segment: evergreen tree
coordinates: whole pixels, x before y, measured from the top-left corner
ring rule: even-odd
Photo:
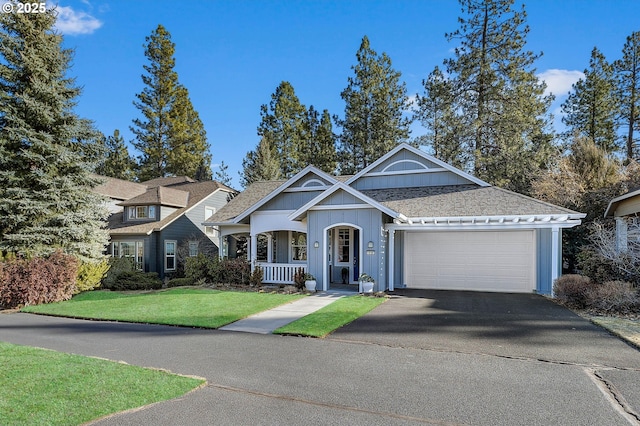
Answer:
[[[429,147],[435,157],[452,165],[459,168],[466,168],[469,161],[469,155],[463,144],[465,129],[455,110],[455,97],[452,82],[445,77],[437,66],[432,73],[423,81],[424,95],[417,97],[417,109],[415,116],[427,130],[426,134],[418,137],[416,142],[420,145],[425,145]]]
[[[53,29],[56,18],[56,9],[49,8],[45,13],[28,14],[8,13],[0,14],[0,218],[0,250],[30,255],[46,255],[59,248],[84,260],[100,259],[108,238],[103,225],[107,212],[102,205],[102,198],[91,191],[99,182],[90,175],[97,165],[97,154],[103,155],[97,133],[89,121],[78,117],[72,110],[81,91],[67,75],[74,51],[62,48],[62,36]]]
[[[201,180],[211,180],[212,174],[210,166],[212,157],[209,151],[210,147],[207,141],[206,132],[202,123],[190,100],[188,90],[183,86],[179,84],[169,113],[170,123],[168,143],[169,143],[169,151],[167,155],[167,165],[166,170],[168,174],[178,176],[189,176]]]
[[[232,183],[231,178],[228,174],[228,165],[223,162],[225,161],[221,161],[219,168],[219,169],[215,174],[215,180],[227,186],[231,187]]]
[[[616,138],[616,120],[619,110],[619,103],[616,93],[616,86],[613,75],[613,66],[606,61],[604,55],[595,47],[592,51],[589,68],[584,71],[585,77],[574,84],[568,98],[562,105],[562,110],[565,115],[562,120],[569,129],[566,134],[571,137],[576,133],[592,139],[596,145],[608,153],[616,152],[619,148]]]
[[[325,109],[320,117],[318,111],[311,105],[307,112],[305,145],[306,143],[306,148],[301,152],[301,156],[306,164],[312,164],[324,171],[331,174],[335,173],[337,165],[336,136],[333,132],[331,117],[327,109]]]
[[[145,55],[150,63],[143,66],[146,73],[141,76],[145,87],[142,92],[136,95],[138,100],[133,102],[143,115],[143,119],[134,119],[131,129],[136,136],[135,147],[141,152],[139,180],[143,181],[170,175],[185,175],[195,178],[197,173],[200,177],[211,176],[209,146],[206,139],[206,133],[198,114],[193,107],[187,89],[179,83],[177,74],[174,70],[175,62],[174,56],[175,45],[171,40],[170,34],[161,24],[146,38]]]
[[[360,171],[399,143],[408,140],[410,120],[402,116],[407,109],[408,98],[405,84],[400,82],[401,73],[392,68],[391,59],[383,52],[380,56],[371,48],[368,37],[364,36],[356,56],[357,64],[352,67],[354,75],[348,78],[348,85],[340,95],[345,102],[345,119],[338,121],[342,128],[339,150],[340,164],[339,168],[342,174],[352,174]]]
[[[258,135],[262,138],[267,138],[271,141],[275,156],[279,160],[280,175],[285,178],[289,178],[306,166],[305,162],[306,158],[304,153],[305,147],[305,123],[307,112],[305,106],[301,104],[290,82],[283,81],[272,95],[269,105],[263,104],[261,108],[261,121],[258,127]]]
[[[553,154],[549,109],[553,96],[544,96],[545,84],[538,81],[533,64],[540,56],[524,49],[529,28],[526,24],[526,13],[523,6],[522,11],[514,11],[511,7],[513,0],[460,0],[467,18],[459,18],[461,28],[446,36],[449,41],[456,40],[459,45],[455,50],[455,57],[444,62],[451,78],[455,103],[453,108],[459,120],[454,121],[455,126],[448,129],[449,134],[464,128],[463,139],[460,144],[452,144],[465,148],[469,161],[467,169],[488,182],[521,192],[529,191],[531,178],[545,165]]]
[[[128,149],[123,138],[117,128],[111,136],[103,138],[106,155],[104,159],[95,171],[101,175],[130,181],[134,181],[136,176],[136,163],[133,157],[129,155]]]
[[[280,178],[280,165],[275,150],[267,137],[263,137],[255,151],[248,152],[246,157],[243,161],[243,170],[240,174],[242,187],[246,187],[257,181],[270,180],[274,180]]]
[[[617,89],[620,102],[620,111],[622,123],[627,126],[627,133],[624,139],[626,150],[626,155],[628,159],[633,159],[636,155],[635,144],[636,146],[636,138],[635,133],[640,126],[640,32],[633,32],[626,40],[623,50],[623,57],[619,60],[614,62],[615,81],[618,83]]]

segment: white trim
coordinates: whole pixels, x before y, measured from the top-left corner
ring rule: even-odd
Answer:
[[[559,267],[560,269],[559,260],[560,254],[559,250],[561,250],[560,246],[561,242],[560,235],[560,227],[552,227],[551,256],[551,296],[553,296],[553,290],[554,284],[559,275]]]
[[[318,179],[309,179],[302,184],[301,187],[307,187],[312,183],[318,183],[321,185],[315,185],[312,187],[325,187],[327,186],[325,183]]]
[[[574,227],[581,223],[580,219],[586,216],[581,213],[579,214],[559,214],[537,215],[516,215],[494,216],[468,216],[446,217],[420,217],[406,218],[406,221],[395,220],[393,224],[384,225],[388,229],[434,229],[438,228],[455,229],[467,229],[471,228],[476,229],[485,228],[489,229],[498,228],[548,228],[554,225],[566,228]]]
[[[322,178],[332,183],[338,182],[335,178],[312,165],[309,165],[274,190],[269,194],[259,200],[254,204],[232,220],[233,223],[239,223],[251,215],[251,214],[281,193],[303,177],[308,173],[313,173]]]
[[[401,160],[398,160],[392,163],[385,167],[382,171],[382,173],[387,172],[388,169],[398,164],[405,163],[410,163],[419,165],[423,169],[430,169],[425,164],[418,162],[420,161],[409,159],[405,159]],[[413,169],[414,171],[418,169]]]
[[[365,177],[384,176],[398,175],[419,174],[430,173],[445,172],[449,170],[442,168],[434,168],[430,169],[422,169],[404,170],[385,172],[370,172],[365,175]]]
[[[395,269],[395,229],[389,229],[387,235],[388,233],[388,254],[389,258],[388,265],[388,291],[394,291],[395,289],[394,281]]]
[[[177,268],[177,258],[178,244],[176,240],[164,240],[164,271],[175,271]],[[173,244],[174,246],[174,252],[172,256],[174,265],[173,268],[168,268],[167,261],[169,257],[167,253],[167,245],[169,244]]]
[[[367,167],[356,174],[345,182],[348,185],[350,185],[361,177],[365,175],[390,158],[400,151],[402,150],[406,150],[415,154],[465,179],[484,187],[485,186],[491,186],[490,184],[450,165],[434,157],[429,155],[424,152],[405,143],[401,143]]]
[[[360,273],[362,273],[363,255],[363,228],[352,223],[342,222],[339,223],[331,224],[322,230],[323,239],[322,272],[321,276],[322,280],[322,291],[327,291],[331,277],[328,276],[329,267],[327,255],[328,249],[327,235],[329,229],[344,227],[354,228],[359,230],[359,265]]]
[[[304,187],[299,187],[289,188],[281,192],[286,193],[306,192],[323,191],[327,189],[331,187],[330,186],[324,185],[320,186]]]
[[[297,220],[302,216],[310,209],[340,189],[341,189],[358,199],[394,218],[398,218],[400,217],[399,213],[394,211],[365,195],[353,188],[342,182],[337,182],[332,187],[316,197],[290,215],[289,220]],[[344,209],[343,205],[337,205],[341,208]]]
[[[638,195],[640,195],[640,189],[635,191],[627,193],[612,199],[609,203],[603,217],[612,216],[616,215],[615,214],[615,209],[611,210],[614,205],[617,207],[617,204],[620,202]]]
[[[333,205],[317,205],[310,208],[309,210],[319,211],[324,210],[341,210],[348,209],[346,210],[361,209],[370,209],[373,207],[368,204],[363,203],[361,204],[355,204]]]

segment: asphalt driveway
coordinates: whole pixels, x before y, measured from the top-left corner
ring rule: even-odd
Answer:
[[[123,361],[133,364],[205,377],[209,385],[183,397],[99,421],[98,425],[153,425],[342,424],[383,425],[396,424],[547,425],[551,424],[616,425],[640,424],[636,413],[640,411],[640,352],[541,296],[453,292],[402,291],[368,314],[325,339],[316,339],[136,324],[85,321],[21,314],[0,314],[0,340]]]

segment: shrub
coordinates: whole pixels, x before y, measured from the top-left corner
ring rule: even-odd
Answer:
[[[110,289],[116,291],[139,290],[153,290],[162,288],[162,282],[159,278],[157,273],[153,272],[146,273],[141,271],[130,271],[122,272],[118,275]]]
[[[296,270],[293,278],[295,287],[300,290],[304,289],[305,285],[305,273],[303,268],[299,266]]]
[[[221,276],[219,282],[238,285],[244,285],[249,283],[250,271],[250,263],[245,259],[235,258],[237,259],[224,259],[220,262]]]
[[[251,287],[252,286],[258,287],[262,285],[262,281],[264,277],[264,273],[263,269],[259,266],[256,266],[251,274],[249,279]]]
[[[624,313],[631,311],[640,304],[638,293],[631,283],[622,281],[609,281],[602,284],[595,284],[591,286],[588,292],[588,306],[597,310],[609,313],[617,312]]]
[[[592,249],[587,247],[581,250],[577,257],[577,265],[582,275],[589,277],[593,282],[600,283],[617,280],[625,280],[625,278],[621,272],[612,261],[605,258]]]
[[[76,281],[76,286],[74,290],[74,294],[95,289],[99,287],[102,281],[110,267],[110,262],[106,259],[96,262],[83,261],[79,264]]]
[[[120,274],[124,272],[130,272],[134,271],[134,263],[132,258],[120,257],[122,258],[110,258],[108,262],[109,267],[105,276],[102,281],[102,287],[106,289],[112,289],[116,282]]]
[[[196,281],[191,278],[183,277],[185,278],[174,278],[167,281],[167,286],[168,288],[185,286],[191,286],[196,285]]]
[[[185,276],[195,281],[203,281],[209,283],[215,283],[219,282],[220,274],[220,259],[216,256],[207,256],[201,253],[196,256],[186,258],[185,263]]]
[[[574,274],[569,274],[559,277],[554,283],[554,294],[557,299],[563,303],[576,308],[583,308],[587,306],[589,292],[591,280],[587,277]]]
[[[55,302],[70,299],[75,289],[78,266],[78,260],[73,256],[64,253],[58,250],[46,258],[38,257],[27,259],[16,257],[9,257],[0,263],[0,306],[7,308]]]

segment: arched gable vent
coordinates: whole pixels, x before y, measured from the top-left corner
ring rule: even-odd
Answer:
[[[402,159],[404,160],[399,160],[392,163],[385,167],[381,172],[395,171],[418,170],[428,170],[429,168],[424,164],[416,160],[408,159]]]

